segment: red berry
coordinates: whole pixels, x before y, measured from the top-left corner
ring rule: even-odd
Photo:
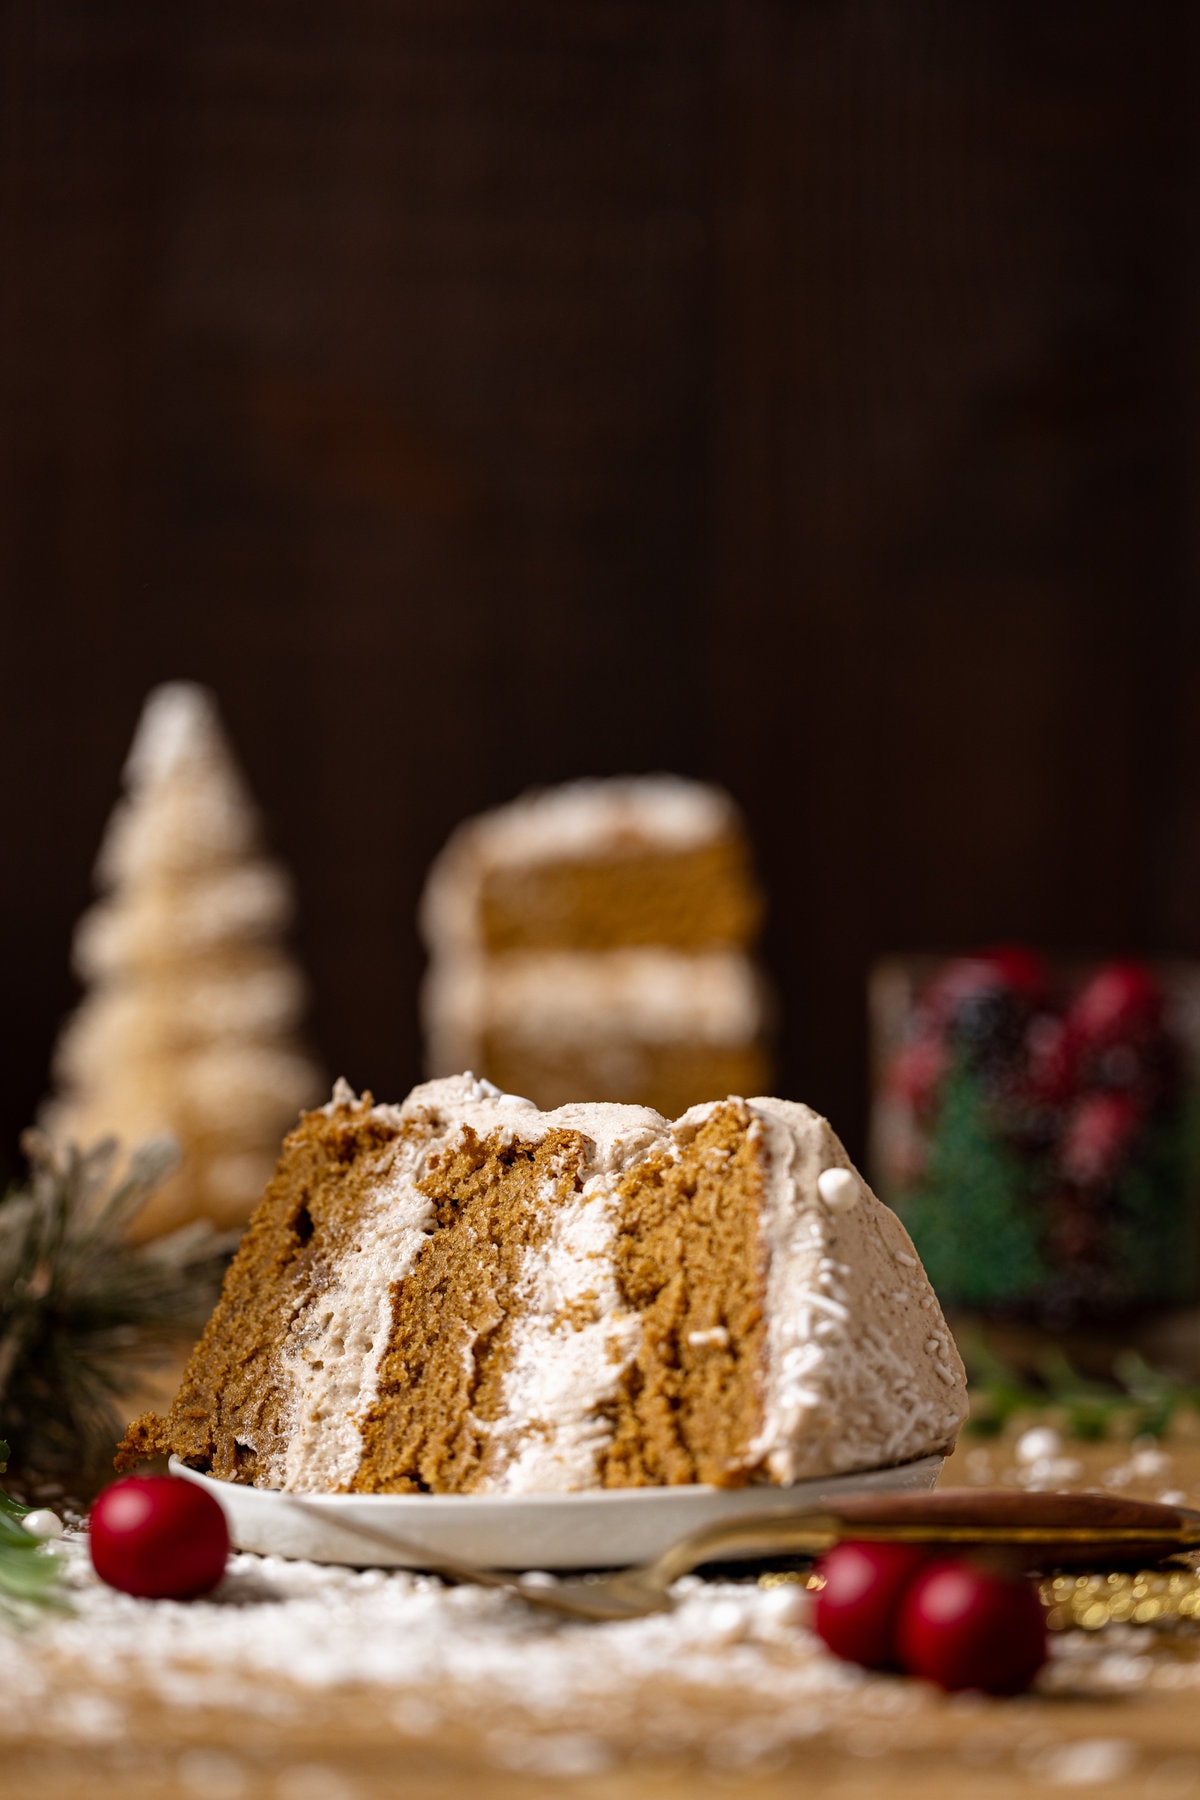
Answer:
[[[1143,965],[1135,961],[1112,962],[1099,969],[1076,994],[1068,1013],[1068,1028],[1083,1043],[1090,1047],[1100,1047],[1118,1042],[1139,1042],[1154,1034],[1161,1027],[1164,1004],[1163,991],[1152,973]]]
[[[978,960],[991,970],[997,983],[1037,1004],[1044,1002],[1048,987],[1048,973],[1044,960],[1033,951],[1018,945],[999,945],[984,951]]]
[[[1077,1077],[1077,1048],[1074,1040],[1061,1020],[1050,1014],[1038,1014],[1030,1023],[1026,1036],[1026,1082],[1029,1095],[1036,1103],[1053,1107],[1059,1106],[1070,1096]]]
[[[928,1566],[916,1576],[902,1597],[896,1628],[896,1643],[901,1664],[908,1673],[933,1681],[948,1691],[976,1689],[995,1694],[1017,1693],[1028,1686],[1046,1659],[1046,1629],[1044,1609],[1034,1586],[1028,1581],[994,1574],[965,1562],[946,1560]]]
[[[895,1056],[887,1073],[887,1084],[890,1091],[905,1102],[917,1116],[926,1117],[933,1111],[939,1086],[948,1068],[949,1058],[944,1042],[939,1038],[923,1035],[902,1046]]]
[[[212,1496],[188,1479],[157,1475],[122,1479],[105,1489],[94,1502],[89,1517],[91,1559],[96,1572],[108,1585],[132,1595],[149,1598],[189,1599],[213,1589],[222,1577],[229,1549],[228,1530],[222,1508]]]
[[[919,1547],[896,1543],[846,1540],[835,1545],[816,1565],[823,1582],[816,1595],[813,1617],[814,1628],[829,1649],[842,1658],[876,1669],[897,1668],[894,1634],[898,1608],[906,1587],[928,1562],[928,1554]]]
[[[1066,1179],[1080,1187],[1103,1185],[1113,1178],[1128,1154],[1141,1121],[1142,1109],[1134,1095],[1125,1090],[1109,1090],[1082,1095],[1075,1103],[1068,1116],[1058,1155],[1059,1165]]]
[[[942,967],[922,995],[921,1008],[934,1023],[944,1024],[967,1002],[984,993],[1005,994],[1030,1005],[1042,1005],[1049,982],[1044,963],[1033,953],[1016,946],[999,946],[974,955],[954,959]]]

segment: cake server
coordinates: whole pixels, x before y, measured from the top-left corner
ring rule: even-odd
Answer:
[[[672,1584],[681,1576],[707,1562],[787,1555],[816,1558],[843,1538],[922,1543],[934,1550],[1002,1550],[1016,1557],[1026,1570],[1152,1563],[1200,1546],[1200,1511],[1102,1494],[1029,1493],[1004,1489],[949,1488],[938,1492],[850,1496],[833,1507],[757,1514],[713,1523],[685,1536],[644,1567],[536,1585],[518,1575],[443,1557],[434,1558],[417,1542],[357,1519],[341,1518],[338,1528],[413,1558],[415,1565],[453,1580],[507,1590],[533,1606],[578,1619],[613,1622],[673,1609]],[[303,1498],[280,1495],[293,1508],[313,1510]]]

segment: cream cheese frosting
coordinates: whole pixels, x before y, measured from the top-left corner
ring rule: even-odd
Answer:
[[[712,1108],[695,1107],[674,1125],[648,1109],[608,1104],[566,1106],[546,1113],[467,1074],[418,1086],[402,1105],[374,1108],[382,1120],[409,1127],[385,1149],[353,1249],[293,1325],[282,1363],[294,1432],[269,1469],[270,1480],[299,1491],[346,1486],[358,1465],[363,1420],[374,1400],[389,1327],[391,1289],[410,1270],[431,1225],[430,1202],[418,1187],[429,1156],[468,1128],[481,1138],[537,1143],[554,1129],[581,1134],[583,1158],[575,1196],[558,1204],[548,1237],[527,1253],[519,1284],[523,1302],[506,1379],[503,1432],[516,1448],[490,1486],[499,1492],[571,1491],[593,1486],[612,1427],[606,1410],[639,1343],[640,1316],[623,1308],[613,1269],[618,1182],[645,1157],[679,1154]],[[904,1226],[871,1193],[825,1120],[803,1105],[761,1097],[748,1103],[765,1173],[765,1202],[759,1223],[765,1262],[767,1337],[759,1427],[750,1451],[751,1478],[782,1483],[906,1461],[950,1446],[966,1413],[965,1371]],[[355,1096],[340,1082],[327,1111],[349,1106]]]
[[[498,1033],[540,1045],[583,1046],[608,1038],[666,1045],[682,1041],[715,1046],[746,1045],[763,1031],[766,1007],[762,980],[748,957],[727,949],[697,954],[641,948],[598,953],[568,952],[511,953],[503,957],[441,962],[430,971],[423,994],[431,1059],[435,1067],[454,1067],[475,1054],[481,1036]]]

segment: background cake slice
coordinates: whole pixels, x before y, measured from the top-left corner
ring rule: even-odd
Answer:
[[[950,1447],[966,1411],[963,1367],[905,1230],[865,1187],[828,1124],[807,1108],[780,1100],[732,1098],[695,1107],[672,1126],[653,1110],[612,1104],[568,1105],[548,1113],[464,1075],[418,1087],[400,1107],[357,1100],[344,1085],[291,1135],[168,1417],[136,1420],[121,1450],[121,1466],[167,1449],[222,1478],[301,1491],[518,1492],[687,1483],[784,1482],[901,1462]]]
[[[701,784],[666,775],[580,782],[532,793],[460,826],[430,871],[420,918],[431,961],[422,997],[429,1069],[435,1077],[468,1066],[550,1108],[580,1097],[651,1105],[671,1117],[711,1093],[755,1092],[767,1084],[764,987],[752,953],[762,910],[740,817],[726,793]]]

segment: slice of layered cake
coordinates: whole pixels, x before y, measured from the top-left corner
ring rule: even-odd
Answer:
[[[429,1072],[436,1076],[471,1065],[502,1086],[530,1095],[544,1108],[584,1097],[652,1105],[671,1117],[710,1093],[754,1092],[766,1085],[764,986],[751,955],[761,911],[740,816],[727,794],[671,775],[581,782],[533,793],[461,825],[431,869],[421,908],[421,925],[431,959],[423,994]]]
[[[651,1110],[610,1104],[568,1105],[547,1114],[468,1075],[425,1084],[398,1107],[357,1099],[344,1084],[292,1133],[166,1420],[148,1414],[130,1426],[118,1466],[168,1451],[225,1479],[304,1492],[530,1492],[687,1483],[783,1482],[905,1462],[950,1447],[966,1412],[964,1368],[904,1227],[867,1189],[827,1122],[804,1106],[775,1099],[732,1099],[696,1106],[673,1125]]]

